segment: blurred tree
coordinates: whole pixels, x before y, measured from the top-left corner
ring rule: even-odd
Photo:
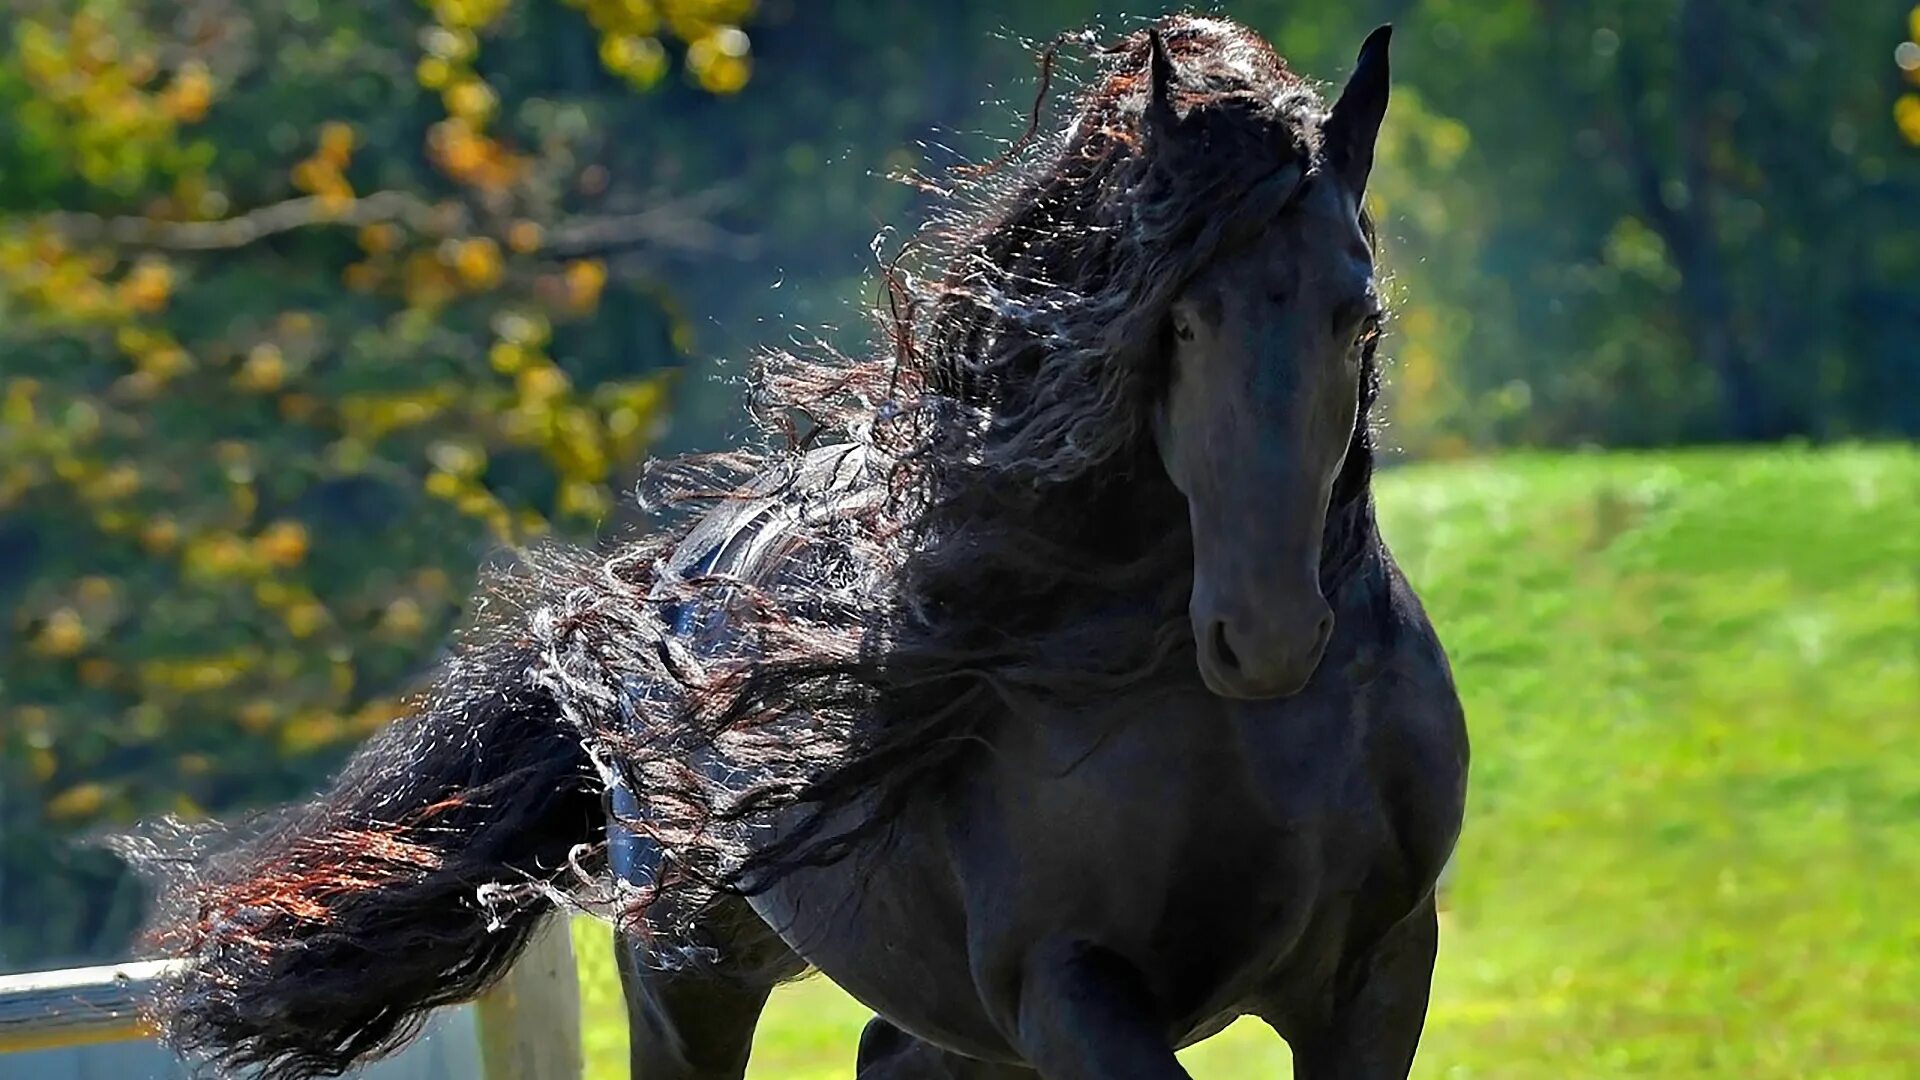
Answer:
[[[1804,435],[1824,438],[1920,431],[1920,404],[1901,390],[1915,379],[1920,161],[1900,132],[1920,129],[1920,69],[1885,64],[1909,5],[1820,5],[1793,0],[1548,3],[1537,0],[1369,0],[1348,4],[1243,0],[1230,13],[1267,33],[1298,69],[1337,82],[1367,29],[1395,22],[1395,101],[1373,195],[1397,299],[1390,441],[1418,454],[1514,444],[1648,444]],[[984,150],[1024,121],[1035,70],[1020,41],[1099,21],[1123,31],[1166,6],[1099,0],[907,7],[870,0],[812,6],[769,0],[755,24],[763,75],[737,97],[682,106],[665,124],[701,127],[706,137],[664,139],[687,176],[703,183],[734,176],[751,193],[727,220],[760,238],[773,290],[743,287],[737,268],[691,278],[690,296],[725,328],[727,352],[737,337],[784,335],[788,320],[860,323],[840,304],[864,273],[864,239],[926,207],[885,175]],[[1920,65],[1920,45],[1899,54]]]
[[[749,79],[748,0],[452,0],[364,5],[297,0],[21,0],[0,18],[0,608],[0,957],[9,962],[118,948],[135,908],[109,859],[70,846],[78,833],[161,810],[191,814],[279,800],[311,788],[351,744],[394,713],[397,697],[439,651],[486,551],[554,529],[590,531],[663,421],[664,369],[684,356],[686,333],[645,259],[725,250],[738,241],[705,219],[714,195],[663,196],[664,175],[611,152],[622,106],[667,75],[673,50],[699,93],[734,94]],[[586,64],[552,44],[559,25]],[[520,76],[530,69],[564,74],[543,84]]]
[[[1902,97],[1883,60],[1899,17],[1884,6],[1712,0],[1605,0],[1585,5],[1514,0],[1381,0],[1340,12],[1339,51],[1366,20],[1394,20],[1397,98],[1389,128],[1441,118],[1466,136],[1457,155],[1410,154],[1385,171],[1395,190],[1381,192],[1391,268],[1407,277],[1408,292],[1456,332],[1429,339],[1426,328],[1403,319],[1399,354],[1432,344],[1446,371],[1415,382],[1444,387],[1451,400],[1431,411],[1440,435],[1480,444],[1597,442],[1616,445],[1792,436],[1834,437],[1920,431],[1913,342],[1920,331],[1920,162],[1885,118]],[[1330,19],[1254,4],[1302,67],[1332,71],[1340,58],[1314,63]],[[1404,212],[1414,194],[1434,211],[1426,222]]]

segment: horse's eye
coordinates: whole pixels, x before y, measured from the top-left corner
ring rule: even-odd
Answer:
[[[1177,339],[1183,342],[1189,342],[1193,340],[1194,332],[1190,319],[1184,313],[1176,311],[1171,316],[1172,329]]]
[[[1353,358],[1360,358],[1378,338],[1381,332],[1381,317],[1377,314],[1369,314],[1360,322],[1347,355]]]

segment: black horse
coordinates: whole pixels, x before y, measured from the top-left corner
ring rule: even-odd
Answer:
[[[657,488],[709,509],[604,554],[547,551],[492,587],[475,636],[414,711],[360,751],[329,793],[248,830],[126,842],[138,861],[170,873],[155,940],[198,960],[161,1002],[161,1020],[180,1047],[283,1077],[328,1074],[405,1041],[427,1008],[468,997],[502,972],[555,902],[601,903],[619,921],[639,1078],[741,1077],[759,1010],[776,982],[815,966],[879,1013],[860,1043],[861,1078],[1181,1078],[1174,1051],[1252,1013],[1289,1041],[1302,1077],[1403,1077],[1411,1067],[1437,946],[1433,888],[1461,824],[1468,756],[1463,721],[1441,645],[1376,531],[1370,489],[1381,310],[1363,194],[1387,100],[1387,30],[1376,31],[1331,110],[1255,34],[1224,20],[1177,16],[1102,49],[1066,128],[957,181],[968,201],[923,239],[933,274],[888,266],[884,346],[874,358],[767,356],[755,394],[771,448],[686,462]]]

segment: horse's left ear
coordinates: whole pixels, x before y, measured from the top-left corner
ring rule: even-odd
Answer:
[[[1369,35],[1360,49],[1355,69],[1331,110],[1322,128],[1324,157],[1331,169],[1342,178],[1357,199],[1363,195],[1374,157],[1375,142],[1387,107],[1389,95],[1389,45],[1391,25],[1382,25]]]
[[[1179,121],[1172,103],[1173,84],[1176,78],[1172,60],[1168,54],[1162,37],[1157,27],[1148,31],[1149,51],[1149,95],[1145,113],[1145,124],[1149,140],[1156,143],[1171,137]]]

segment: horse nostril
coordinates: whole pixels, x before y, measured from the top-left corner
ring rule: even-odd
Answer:
[[[1240,670],[1240,661],[1229,643],[1225,623],[1217,622],[1213,624],[1212,645],[1216,660],[1225,668],[1236,671]]]
[[[1333,617],[1330,613],[1322,616],[1317,628],[1313,655],[1319,655],[1328,643],[1334,623]]]

